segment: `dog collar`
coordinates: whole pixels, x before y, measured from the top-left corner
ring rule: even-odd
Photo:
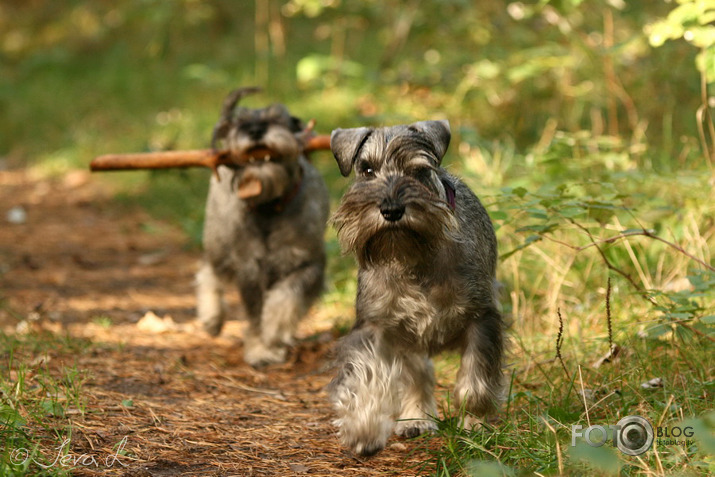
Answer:
[[[302,177],[302,168],[301,171],[301,176],[292,189],[285,195],[277,200],[277,202],[274,206],[274,211],[278,213],[283,211],[296,197],[300,191],[303,182]]]
[[[441,181],[445,189],[446,194],[447,202],[451,210],[454,211],[456,208],[456,191],[452,184],[446,180],[442,179],[444,180]]]

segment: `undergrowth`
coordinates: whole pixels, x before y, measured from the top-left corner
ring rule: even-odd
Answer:
[[[73,429],[71,417],[84,414],[86,401],[82,386],[87,374],[73,365],[53,362],[56,356],[65,356],[80,352],[90,346],[87,342],[46,332],[30,332],[21,336],[10,336],[0,333],[0,440],[0,476],[71,476],[73,466],[67,461]]]
[[[530,184],[503,187],[527,160],[508,151],[487,150],[479,153],[512,157],[491,185],[494,194],[483,197],[496,225],[501,252],[499,278],[505,286],[504,311],[511,320],[511,358],[507,372],[511,378],[498,421],[472,431],[460,428],[453,409],[445,408],[438,419],[440,447],[427,446],[433,456],[424,469],[433,475],[711,475],[715,468],[715,413],[713,409],[715,318],[715,269],[712,265],[713,191],[692,186],[707,180],[707,175],[686,173],[675,175],[645,174],[623,162],[623,169],[607,166],[608,150],[591,150],[587,179],[579,168],[561,165],[557,179],[541,168],[549,155],[534,157]],[[572,447],[572,426],[615,425],[626,416],[641,416],[652,424],[656,437],[651,449],[639,456],[629,456],[617,450],[611,433],[606,446],[592,447],[577,433]],[[475,185],[482,171],[470,170],[464,162],[453,166]],[[691,438],[669,439],[664,437],[687,430]],[[436,369],[451,369],[450,356]],[[441,374],[447,388],[452,373]],[[657,192],[667,187],[667,196]]]

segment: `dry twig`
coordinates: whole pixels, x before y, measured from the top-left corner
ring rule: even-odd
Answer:
[[[570,375],[566,367],[561,354],[561,348],[563,341],[563,319],[561,314],[560,309],[557,309],[557,313],[559,321],[559,327],[557,335],[556,344],[556,357],[559,361],[568,379],[571,380]]]

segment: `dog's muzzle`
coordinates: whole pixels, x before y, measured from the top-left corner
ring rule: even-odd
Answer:
[[[389,197],[383,200],[380,205],[380,211],[382,215],[386,220],[390,222],[394,222],[398,221],[403,217],[405,210],[405,205],[399,201]]]

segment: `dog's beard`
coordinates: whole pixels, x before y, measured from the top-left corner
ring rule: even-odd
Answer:
[[[345,195],[338,209],[331,221],[336,228],[341,247],[345,253],[351,252],[355,254],[361,266],[388,261],[395,261],[407,265],[420,262],[426,254],[434,254],[446,238],[452,237],[458,226],[455,217],[446,202],[433,195],[422,185],[405,185],[399,188],[397,195],[400,201],[405,207],[404,215],[397,221],[392,222],[385,219],[380,212],[380,204],[385,195],[385,183],[376,180],[355,183]]]
[[[281,165],[271,161],[267,161],[245,166],[235,171],[232,181],[233,188],[236,189],[239,196],[253,206],[262,204],[276,200],[288,194],[294,186],[296,180],[291,172],[285,164]],[[252,192],[248,189],[257,188],[257,192]]]
[[[414,262],[418,262],[425,254],[431,254],[435,252],[431,242],[425,239],[425,237],[406,227],[401,227],[393,226],[391,227],[383,227],[374,235],[367,240],[364,247],[359,250],[358,256],[361,263],[378,263],[386,261],[392,261],[407,264]]]
[[[236,128],[229,134],[227,143],[234,154],[243,155],[257,149],[269,149],[272,153],[271,157],[262,158],[258,157],[253,161],[235,171],[232,184],[241,198],[248,202],[252,206],[256,206],[276,200],[289,194],[293,189],[300,176],[297,160],[302,150],[302,146],[293,132],[279,125],[270,125],[263,136],[258,139],[253,139]]]

